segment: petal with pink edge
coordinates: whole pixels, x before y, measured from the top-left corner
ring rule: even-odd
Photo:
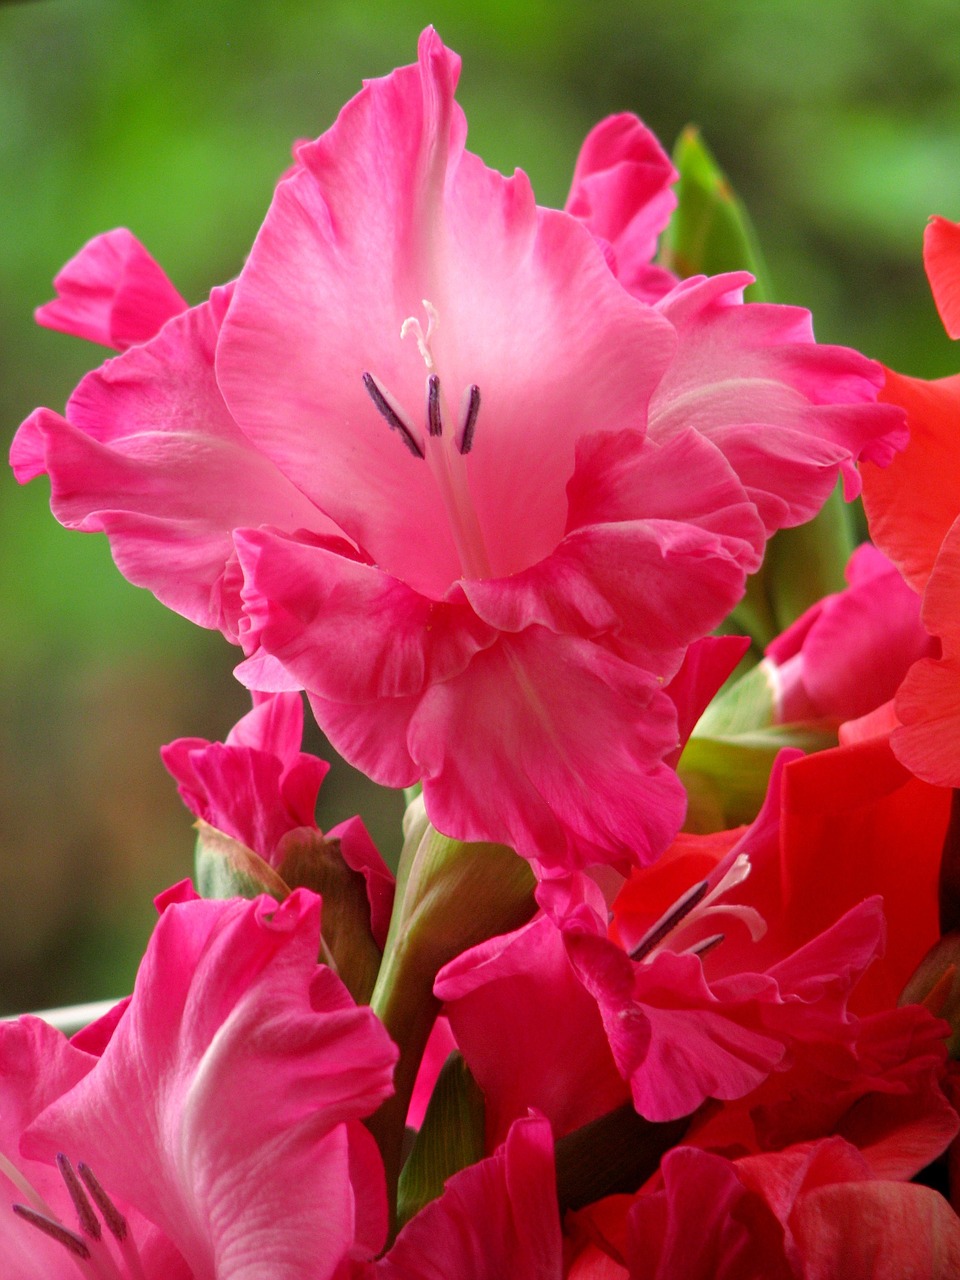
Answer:
[[[686,796],[675,773],[660,761],[676,740],[675,708],[655,679],[585,641],[531,627],[478,654],[463,675],[428,688],[411,719],[406,744],[420,768],[427,811],[438,830],[463,840],[495,839],[538,861],[548,874],[601,861],[624,868],[654,859],[667,845],[682,822]]]
[[[35,318],[38,324],[122,351],[133,345],[145,342],[155,336],[167,320],[187,309],[187,305],[162,269],[135,236],[124,227],[93,237],[63,268],[53,280],[58,297],[35,310]]]
[[[275,523],[287,528],[307,528],[319,533],[335,532],[329,521],[246,440],[226,410],[214,376],[213,354],[228,292],[220,290],[210,301],[173,319],[153,342],[133,348],[84,378],[69,402],[66,419],[43,409],[26,421],[14,441],[11,453],[21,481],[47,469],[51,482],[51,508],[66,527],[107,532],[118,568],[130,580],[153,591],[165,604],[204,626],[217,627],[236,640],[239,577],[235,569],[232,529],[247,524]]]
[[[654,135],[633,115],[625,113],[604,119],[590,131],[580,150],[565,210],[582,221],[609,250],[615,276],[629,292],[645,301],[653,301],[677,284],[670,272],[651,264],[659,236],[667,224],[677,201],[671,186],[679,176]]]
[[[805,521],[817,511],[841,473],[848,498],[857,495],[860,485],[855,463],[864,458],[885,466],[908,439],[900,412],[874,403],[882,377],[881,367],[850,349],[814,344],[809,313],[799,308],[761,304],[742,305],[742,290],[752,277],[735,274],[686,280],[657,305],[676,327],[679,339],[677,355],[651,402],[649,431],[657,440],[693,425],[720,447],[754,500],[769,532]]]
[[[584,989],[567,957],[560,930],[543,915],[515,933],[478,945],[445,966],[437,976],[433,992],[442,1000],[460,1050],[484,1094],[488,1150],[503,1141],[512,1122],[533,1109],[546,1116],[556,1139],[618,1106],[630,1095],[613,1061],[595,1000]]]
[[[552,554],[538,564],[507,579],[462,582],[463,591],[481,618],[502,630],[517,631],[534,622],[559,632],[597,639],[631,661],[666,679],[676,672],[686,647],[724,619],[742,593],[745,573],[759,566],[765,532],[739,481],[718,449],[694,431],[685,431],[659,445],[631,431],[594,433],[577,445],[577,468],[568,486],[568,532]]]
[[[463,671],[477,651],[494,642],[496,631],[476,617],[457,588],[447,600],[430,599],[375,566],[330,549],[263,530],[238,532],[235,541],[244,576],[245,643],[256,643],[279,660],[310,692],[332,700],[365,702],[418,695],[428,683],[449,679]]]

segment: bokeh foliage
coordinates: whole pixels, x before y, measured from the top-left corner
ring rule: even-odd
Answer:
[[[465,59],[461,97],[471,124],[470,145],[500,169],[526,168],[543,203],[562,203],[581,136],[601,115],[629,108],[644,117],[668,146],[690,120],[697,124],[751,212],[779,299],[811,306],[820,338],[854,345],[907,372],[928,376],[952,372],[960,363],[937,323],[920,267],[920,239],[930,212],[960,218],[960,10],[949,0],[705,0],[692,7],[670,0],[431,0],[280,0],[269,6],[250,0],[42,0],[0,6],[0,414],[5,440],[38,402],[59,409],[80,375],[106,354],[32,326],[31,309],[49,296],[51,276],[91,234],[126,224],[149,246],[191,302],[238,271],[295,139],[321,132],[362,79],[413,59],[418,30],[429,21]],[[64,533],[49,515],[42,481],[20,491],[10,477],[0,487],[0,782],[0,1011],[125,991],[151,919],[149,893],[189,872],[193,835],[156,754],[160,742],[185,733],[221,737],[246,704],[230,675],[233,655],[218,637],[201,633],[122,581],[102,539]],[[361,809],[385,846],[393,843],[399,802],[358,787],[345,772],[325,784],[323,823]]]

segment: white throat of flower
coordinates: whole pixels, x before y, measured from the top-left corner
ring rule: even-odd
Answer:
[[[467,481],[466,458],[473,446],[480,405],[480,389],[475,383],[463,389],[457,414],[452,411],[437,369],[432,343],[440,323],[437,309],[425,298],[422,303],[427,319],[426,332],[417,316],[406,317],[401,327],[400,338],[413,337],[426,366],[424,429],[416,425],[416,419],[372,372],[363,372],[363,383],[377,410],[391,429],[397,431],[406,447],[414,457],[427,462],[441,495],[463,574],[466,578],[487,578],[492,576],[490,561]],[[443,429],[455,421],[457,425],[454,432]]]

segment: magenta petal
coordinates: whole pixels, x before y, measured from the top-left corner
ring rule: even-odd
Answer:
[[[587,642],[532,627],[477,655],[464,675],[428,688],[410,722],[407,743],[422,775],[427,813],[440,832],[467,840],[493,839],[505,843],[553,871],[603,862],[626,867],[651,860],[666,847],[682,821],[686,795],[674,772],[659,762],[676,739],[675,710],[656,680]]]
[[[432,600],[379,569],[319,545],[312,545],[263,530],[239,532],[235,540],[245,579],[243,594],[247,617],[247,642],[255,640],[313,693],[332,700],[366,702],[378,698],[401,698],[419,693],[428,682],[448,679],[462,671],[477,651],[495,640],[495,632],[479,620],[457,594],[447,601]]]
[[[510,1280],[558,1280],[562,1272],[562,1248],[550,1127],[544,1119],[532,1117],[515,1122],[505,1142],[494,1155],[450,1178],[441,1197],[428,1205],[406,1225],[386,1257],[369,1269],[371,1280]]]
[[[301,751],[303,708],[301,694],[277,694],[264,699],[234,727],[224,743],[192,738],[179,739],[161,749],[162,762],[178,782],[178,790],[187,807],[204,821],[236,839],[276,866],[277,845],[290,830],[303,827],[315,828],[315,810],[319,788],[330,767],[327,762]]]
[[[370,909],[370,926],[375,940],[382,949],[385,945],[394,900],[395,880],[376,847],[362,819],[356,815],[327,830],[327,839],[339,839],[341,855],[349,868],[363,875]]]
[[[686,646],[719,624],[742,594],[745,573],[758,566],[765,536],[753,506],[720,451],[692,430],[658,445],[631,431],[614,433],[595,433],[578,444],[576,472],[568,485],[568,533],[551,555],[535,566],[504,580],[464,581],[462,590],[481,617],[501,630],[516,631],[536,622],[558,632],[602,639],[608,647],[661,677],[674,675]]]
[[[117,565],[128,579],[153,591],[164,603],[200,624],[223,629],[229,638],[236,639],[240,579],[235,569],[232,530],[240,525],[267,522],[325,532],[333,527],[242,435],[224,406],[213,372],[213,354],[227,294],[220,290],[215,299],[172,320],[153,342],[133,348],[85,378],[72,396],[65,419],[42,410],[26,422],[14,442],[12,454],[21,480],[45,470],[50,474],[52,511],[66,527],[107,532]]]
[[[850,1040],[852,1022],[845,1006],[851,990],[880,950],[884,919],[876,898],[851,910],[834,926],[764,972],[736,972],[708,980],[699,956],[662,950],[636,964],[611,943],[596,937],[574,936],[567,939],[568,950],[582,980],[598,1001],[614,1056],[622,1075],[630,1082],[636,1110],[653,1120],[670,1120],[693,1112],[707,1097],[735,1100],[758,1086],[774,1070],[789,1064],[791,1053],[801,1044],[807,1057],[827,1061]],[[722,964],[722,942],[715,961]]]
[[[614,1065],[595,1000],[585,990],[567,956],[559,929],[548,919],[541,916],[517,932],[474,947],[444,967],[438,975],[433,991],[443,1001],[456,1041],[485,1097],[488,1150],[504,1140],[512,1122],[533,1109],[546,1116],[556,1139],[625,1102],[629,1093]]]
[[[692,425],[721,448],[754,501],[769,531],[809,519],[819,508],[841,473],[848,498],[860,491],[855,461],[863,458],[885,466],[908,439],[902,414],[896,407],[874,403],[883,375],[881,367],[850,349],[814,344],[809,314],[800,308],[741,303],[742,289],[751,279],[743,274],[686,280],[657,306],[677,327],[679,344],[676,357],[651,402],[650,433],[659,440]]]
[[[625,113],[602,120],[586,137],[577,160],[565,211],[584,222],[599,240],[609,247],[612,268],[619,282],[635,296],[649,302],[667,292],[677,281],[668,271],[650,265],[660,233],[665,229],[677,200],[671,186],[679,176],[654,135],[634,116]]]
[[[690,1147],[678,1147],[668,1152],[662,1163],[662,1187],[639,1195],[628,1213],[628,1258],[631,1280],[792,1280],[795,1274],[785,1261],[782,1228],[761,1196],[741,1183],[735,1164],[717,1155]]]
[[[124,227],[93,237],[67,264],[53,280],[58,298],[36,309],[35,318],[40,325],[74,335],[121,351],[153,338],[167,320],[187,309],[187,305],[158,264],[138,240]]]
[[[93,1072],[43,1114],[30,1131],[29,1150],[38,1154],[64,1149],[90,1161],[102,1183],[138,1206],[179,1248],[196,1274],[248,1280],[264,1275],[302,1280],[328,1275],[353,1246],[354,1210],[349,1178],[352,1145],[344,1122],[369,1114],[390,1091],[396,1051],[370,1009],[356,1007],[337,978],[316,964],[320,904],[316,896],[297,890],[279,906],[269,900],[183,903],[167,906],[156,927],[128,1009]]]

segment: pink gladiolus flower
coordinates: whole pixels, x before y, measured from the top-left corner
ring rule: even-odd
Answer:
[[[649,263],[669,209],[670,162],[633,117],[615,117],[590,134],[578,164],[567,212],[537,208],[523,173],[505,179],[464,149],[466,124],[453,96],[460,62],[429,29],[421,38],[418,64],[366,85],[323,138],[299,147],[237,284],[84,380],[62,417],[42,409],[23,425],[11,453],[19,479],[50,473],[55,514],[70,526],[107,531],[121,570],[181,612],[244,642],[243,678],[253,689],[307,688],[316,717],[342,755],[393,787],[421,780],[431,821],[453,837],[502,840],[538,861],[547,873],[603,861],[626,867],[656,857],[680,826],[685,794],[668,762],[679,740],[676,706],[664,690],[692,642],[707,634],[734,605],[772,530],[810,518],[841,475],[855,493],[858,457],[886,463],[903,439],[898,411],[875,405],[878,368],[849,350],[815,346],[806,312],[742,303],[743,274],[673,283]]]
[[[387,1209],[379,1153],[361,1121],[390,1093],[396,1050],[370,1009],[356,1007],[333,972],[317,965],[320,907],[317,896],[297,890],[279,906],[269,900],[175,901],[182,891],[171,891],[139,972],[134,994],[98,1058],[85,1053],[33,1018],[0,1027],[0,1176],[9,1206],[0,1215],[0,1260],[5,1278],[47,1280],[75,1265],[80,1275],[145,1280],[255,1279],[321,1280],[353,1257],[369,1257],[383,1246]]]
[[[160,749],[164,764],[176,780],[183,802],[196,816],[250,848],[277,870],[282,866],[289,844],[284,838],[303,829],[319,833],[314,814],[319,788],[330,767],[327,762],[300,750],[303,727],[303,702],[299,692],[260,696],[254,708],[235,725],[223,743],[194,738],[181,738]],[[347,865],[364,876],[371,910],[371,929],[380,946],[384,944],[392,906],[394,883],[361,818],[354,816],[328,830],[326,840],[336,840]]]

